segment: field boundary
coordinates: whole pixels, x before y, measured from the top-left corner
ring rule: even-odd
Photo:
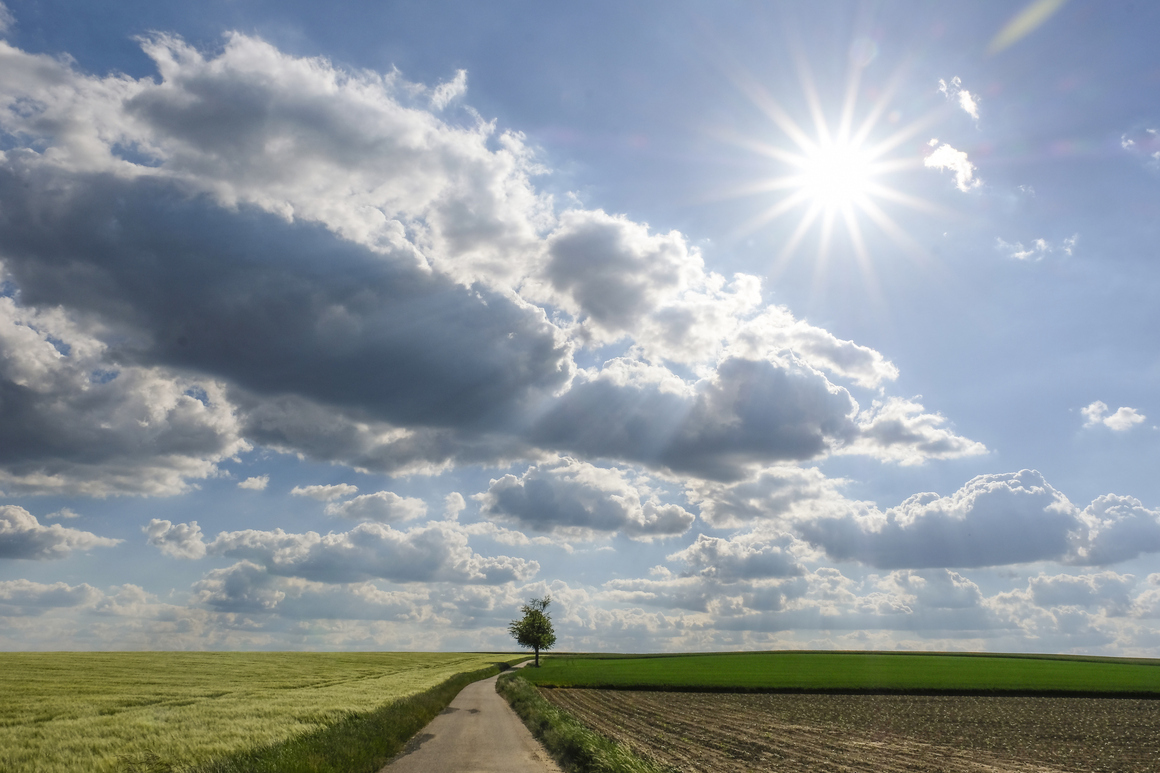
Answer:
[[[815,695],[858,695],[875,696],[906,695],[940,697],[1014,697],[1037,698],[1110,698],[1146,700],[1160,700],[1160,692],[1128,691],[1038,690],[998,689],[885,688],[789,688],[701,685],[659,685],[654,683],[628,684],[623,683],[609,684],[592,682],[581,685],[536,684],[538,688],[553,690],[587,690],[700,693]]]
[[[1107,663],[1160,667],[1160,658],[1139,658],[1110,656],[1034,653],[943,652],[939,651],[844,650],[744,650],[738,651],[676,652],[668,653],[625,653],[553,652],[546,657],[604,660],[734,656],[753,655],[816,655],[820,656],[861,655],[904,655],[908,657],[938,657],[1011,659]]]
[[[570,713],[548,702],[535,686],[517,673],[503,675],[497,682],[496,689],[508,702],[533,735],[564,770],[570,773],[671,773],[674,769],[646,758],[639,757],[625,746],[592,729]]]

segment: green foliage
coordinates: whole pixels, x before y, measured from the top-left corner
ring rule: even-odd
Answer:
[[[535,653],[535,666],[539,667],[539,653],[541,649],[548,650],[555,644],[556,638],[547,609],[551,602],[550,596],[546,596],[541,599],[533,598],[521,608],[522,618],[511,622],[509,629],[510,633],[522,647],[534,648]]]
[[[766,652],[707,654],[666,657],[612,658],[554,656],[542,669],[526,675],[529,680],[545,686],[633,689],[750,691],[980,694],[1160,696],[1160,661],[1148,660],[908,653]]]
[[[497,690],[511,705],[533,734],[567,773],[667,773],[670,769],[634,755],[629,749],[589,729],[565,711],[551,705],[539,693],[536,688],[521,676],[522,672],[503,675],[497,682]]]
[[[338,737],[372,714],[437,687],[454,676],[520,658],[481,654],[443,653],[0,653],[0,770],[10,773],[71,773],[75,771],[158,773],[188,770],[234,758],[250,750],[282,748],[282,754],[300,753],[324,737]]]

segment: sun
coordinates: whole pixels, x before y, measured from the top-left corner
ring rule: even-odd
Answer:
[[[928,126],[929,117],[914,122],[880,139],[873,138],[894,91],[886,88],[855,127],[861,67],[852,67],[836,124],[829,121],[804,63],[798,62],[813,130],[804,129],[760,84],[743,77],[736,82],[756,106],[762,110],[781,133],[775,141],[733,137],[727,138],[779,163],[785,172],[732,191],[730,195],[767,195],[772,192],[783,195],[740,228],[742,234],[752,233],[775,219],[797,211],[800,219],[774,262],[771,273],[778,274],[816,224],[819,232],[817,260],[819,270],[823,269],[829,255],[835,230],[842,227],[866,278],[872,280],[873,268],[863,235],[862,222],[869,221],[910,253],[921,254],[921,249],[881,206],[881,202],[891,202],[927,212],[940,212],[937,208],[886,183],[890,173],[921,167],[921,156],[896,155],[898,148]]]
[[[823,209],[840,210],[854,204],[860,205],[871,191],[874,174],[871,155],[863,147],[847,142],[816,146],[801,157],[800,172],[795,183],[810,201]]]

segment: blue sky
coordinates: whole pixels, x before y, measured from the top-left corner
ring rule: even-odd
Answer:
[[[11,2],[0,21],[0,647],[7,649],[482,649],[511,647],[506,625],[527,597],[551,594],[561,648],[639,651],[798,647],[1079,652],[1154,656],[1160,643],[1160,526],[1157,224],[1160,220],[1160,60],[1151,39],[1160,10],[1086,2],[930,3],[339,4],[210,2],[206,4]]]

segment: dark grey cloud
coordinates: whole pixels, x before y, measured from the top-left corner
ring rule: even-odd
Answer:
[[[494,423],[533,394],[561,387],[569,373],[568,350],[544,316],[481,286],[468,288],[418,266],[412,253],[385,255],[344,240],[317,226],[295,223],[247,207],[233,213],[165,181],[73,174],[61,179],[39,167],[22,169],[9,165],[0,169],[0,253],[25,305],[67,307],[93,316],[126,334],[118,352],[137,361],[212,374],[260,395],[298,394],[327,405],[357,407],[384,421],[421,426],[457,426]]]
[[[880,568],[980,567],[1064,559],[1072,549],[1074,537],[1081,525],[1075,508],[1036,471],[1024,470],[1020,472],[977,476],[949,498],[931,494],[918,494],[884,513],[848,514],[800,521],[796,527],[804,538],[823,549],[833,560],[854,560]]]
[[[215,470],[216,463],[247,448],[221,385],[212,380],[187,377],[153,367],[123,365],[110,356],[105,345],[58,309],[39,310],[19,306],[12,297],[0,297],[0,490],[21,493],[76,493],[98,496],[113,494],[170,494],[185,490],[189,478],[204,478]]]
[[[81,530],[65,527],[59,524],[41,525],[33,515],[23,508],[15,505],[0,505],[0,559],[16,559],[43,560],[66,558],[73,550],[85,550],[95,547],[109,547],[119,544],[121,540],[102,537]]]
[[[813,458],[858,432],[850,416],[857,406],[846,390],[834,387],[821,374],[793,360],[786,363],[730,358],[720,363],[715,373],[682,394],[662,382],[645,379],[631,380],[608,374],[574,385],[533,428],[532,439],[543,445],[567,447],[597,457],[610,457],[662,466],[701,477],[728,480],[743,479],[751,468],[783,460]]]

